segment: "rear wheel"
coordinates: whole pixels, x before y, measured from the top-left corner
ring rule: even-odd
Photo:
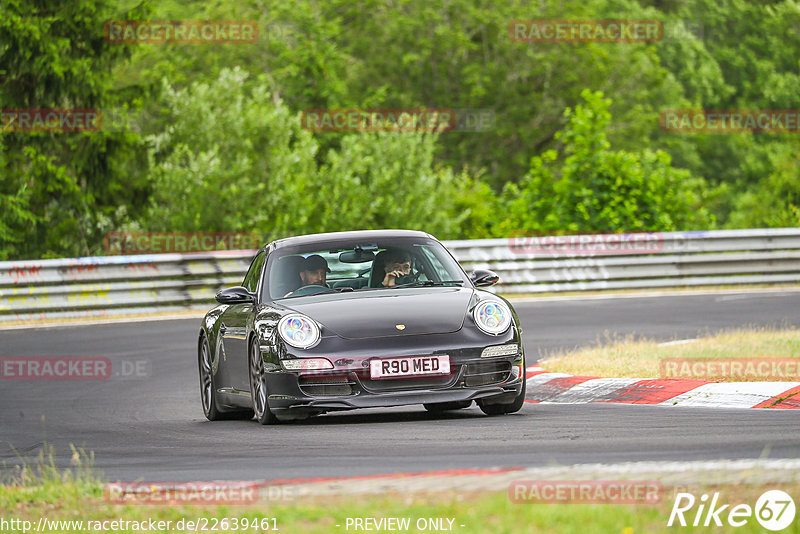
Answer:
[[[429,403],[423,404],[424,408],[428,411],[432,413],[441,413],[445,411],[449,411],[468,408],[472,403],[471,399],[464,401],[456,401],[440,403]]]
[[[253,405],[253,409],[256,418],[261,425],[276,424],[278,420],[269,408],[268,393],[263,361],[257,341],[251,338],[250,345],[249,356],[250,364],[250,387]]]
[[[482,400],[478,400],[477,403],[480,409],[487,415],[498,415],[514,413],[520,410],[524,403],[526,391],[526,380],[523,378],[522,388],[518,396],[514,398],[514,400],[508,403],[491,404],[487,404]]]

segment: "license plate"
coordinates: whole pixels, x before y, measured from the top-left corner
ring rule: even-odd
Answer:
[[[370,361],[370,375],[372,379],[400,378],[412,376],[445,375],[450,374],[450,363],[449,356],[445,355],[435,356],[411,357],[376,360]]]

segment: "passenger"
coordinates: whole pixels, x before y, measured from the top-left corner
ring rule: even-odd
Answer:
[[[327,273],[331,271],[326,260],[317,253],[306,258],[302,266],[299,274],[302,282],[302,286],[314,285],[318,285],[327,287],[326,279]]]

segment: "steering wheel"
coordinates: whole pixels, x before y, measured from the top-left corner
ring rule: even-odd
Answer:
[[[395,285],[402,285],[416,282],[423,273],[421,271],[413,272],[413,270],[407,275],[402,276],[395,279]]]
[[[326,286],[312,284],[301,287],[294,291],[288,294],[287,296],[304,296],[325,293],[330,293],[336,291]]]

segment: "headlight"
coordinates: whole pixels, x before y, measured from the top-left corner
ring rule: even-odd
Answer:
[[[497,301],[490,300],[479,303],[474,309],[473,314],[477,326],[484,332],[491,335],[499,335],[506,331],[510,325],[511,321],[511,313],[508,307],[503,303]]]
[[[320,332],[319,328],[315,322],[306,316],[298,314],[290,314],[283,317],[278,324],[278,331],[282,339],[288,344],[296,348],[305,349],[312,347],[320,340]]]

